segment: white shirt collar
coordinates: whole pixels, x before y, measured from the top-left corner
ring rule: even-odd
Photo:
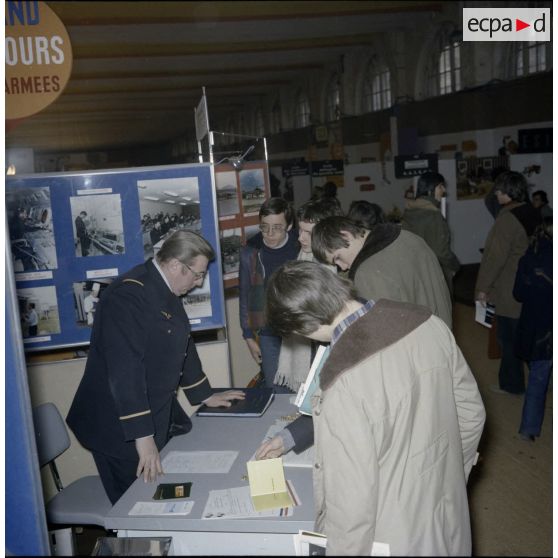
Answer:
[[[160,267],[155,257],[153,257],[152,261],[154,266],[160,274],[171,292],[172,292],[172,289],[166,276],[163,271]]]

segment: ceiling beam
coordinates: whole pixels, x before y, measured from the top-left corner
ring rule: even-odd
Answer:
[[[110,1],[110,7],[105,11],[102,2],[81,1],[77,2],[49,2],[49,5],[67,26],[152,24],[157,23],[186,23],[251,21],[281,19],[306,18],[310,19],[327,17],[334,18],[353,15],[402,13],[431,11],[438,12],[442,11],[442,2],[403,0],[392,1],[366,0],[338,2],[325,1],[271,1],[259,2],[255,1],[215,2],[170,2],[166,1],[148,2],[126,2]]]

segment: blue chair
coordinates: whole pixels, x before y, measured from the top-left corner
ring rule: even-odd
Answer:
[[[55,459],[68,449],[71,444],[65,423],[56,406],[52,403],[46,403],[33,408],[33,418],[40,468],[49,465],[58,493],[46,503],[46,514],[49,524],[70,526],[95,525],[104,527],[105,518],[112,506],[107,496],[99,476],[85,476],[64,487],[62,483],[56,466]],[[71,541],[60,542],[66,548],[71,548],[73,554],[75,549],[73,528],[70,532]]]

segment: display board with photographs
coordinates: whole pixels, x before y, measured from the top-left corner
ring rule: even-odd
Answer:
[[[176,230],[184,228],[201,234],[214,248],[217,257],[210,265],[204,284],[182,298],[193,330],[204,330],[224,327],[225,321],[221,254],[217,225],[216,202],[212,168],[210,164],[193,164],[91,172],[42,174],[8,177],[6,181],[6,212],[18,301],[25,347],[28,351],[84,345],[89,342],[96,307],[106,289],[116,277],[155,255],[166,238]],[[234,233],[227,233],[228,245],[234,244]]]
[[[250,236],[259,232],[259,211],[261,206],[269,197],[269,173],[266,161],[244,163],[241,169],[235,169],[231,164],[220,164],[215,166],[215,179],[219,225],[224,287],[229,288],[236,287],[238,283],[241,247],[246,243]]]

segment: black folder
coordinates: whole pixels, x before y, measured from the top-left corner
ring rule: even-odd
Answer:
[[[274,393],[273,388],[245,388],[238,391],[243,391],[246,396],[244,400],[239,400],[231,401],[232,405],[229,407],[209,407],[204,404],[198,410],[196,415],[201,417],[220,416],[243,417],[258,417],[263,415],[271,403],[274,397]],[[213,392],[224,391],[237,388],[215,388]]]

